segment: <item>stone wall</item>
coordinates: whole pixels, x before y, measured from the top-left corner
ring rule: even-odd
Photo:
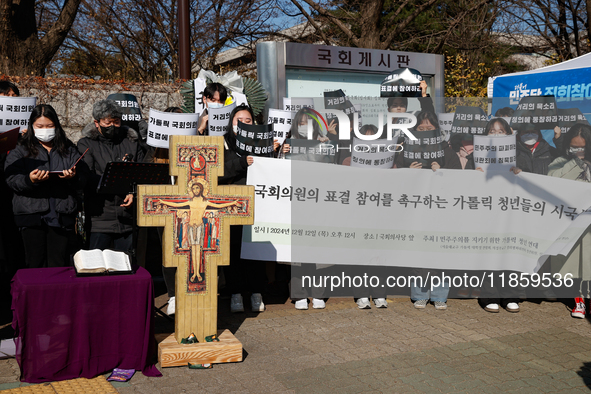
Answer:
[[[48,104],[54,107],[60,118],[60,122],[71,140],[75,142],[80,138],[80,132],[85,125],[92,121],[92,108],[94,103],[99,100],[104,99],[111,93],[128,93],[136,96],[143,116],[146,120],[150,108],[163,110],[170,106],[182,106],[182,100],[180,92],[181,83],[177,82],[172,84],[146,83],[128,84],[121,81],[98,81],[76,78],[62,78],[58,79],[33,77],[23,78],[10,78],[19,88],[21,96],[36,96],[38,104]]]

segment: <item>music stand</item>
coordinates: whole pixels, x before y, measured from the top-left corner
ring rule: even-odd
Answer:
[[[135,193],[135,186],[139,184],[158,184],[167,185],[171,184],[171,178],[169,174],[169,164],[151,163],[121,162],[110,162],[107,165],[98,185],[97,192],[101,194],[126,194]]]

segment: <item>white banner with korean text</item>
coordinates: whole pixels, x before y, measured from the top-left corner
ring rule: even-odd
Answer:
[[[474,149],[473,155],[475,167],[479,167],[486,171],[488,170],[509,171],[512,167],[516,166],[516,135],[498,136],[491,135],[487,136],[481,135],[475,135],[473,143]]]
[[[298,161],[257,158],[249,169],[247,183],[255,187],[255,222],[253,226],[245,226],[242,251],[242,258],[259,260],[307,263],[392,266],[468,270],[510,270],[533,273],[539,260],[572,224],[575,217],[590,207],[591,184],[533,174],[489,171],[485,173],[478,171],[398,169],[388,171],[355,168]]]
[[[273,131],[274,137],[278,142],[281,146],[285,140],[288,136],[291,128],[291,123],[294,116],[295,112],[284,110],[272,109],[271,107],[268,114],[268,124],[273,124]]]
[[[231,104],[220,108],[209,108],[208,111],[209,115],[208,120],[209,136],[222,136],[226,134],[230,118],[231,113],[236,107],[236,103]]]
[[[148,126],[147,145],[158,148],[169,148],[169,137],[172,135],[197,135],[197,125],[198,115],[194,113],[178,113],[166,112],[150,109]]]
[[[11,130],[18,126],[20,130],[27,128],[29,119],[32,111],[36,105],[37,97],[20,97],[0,96],[0,132],[3,132]]]

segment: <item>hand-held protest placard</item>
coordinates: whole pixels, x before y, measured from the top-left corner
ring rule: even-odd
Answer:
[[[325,109],[337,109],[343,112],[347,115],[349,115],[360,111],[356,111],[356,108],[347,97],[343,91],[341,89],[334,91],[323,92]],[[333,115],[333,119],[337,117]],[[331,118],[327,118],[328,121]]]
[[[197,135],[197,123],[198,115],[194,113],[176,113],[166,112],[150,109],[149,116],[147,145],[158,148],[169,148],[169,144],[170,136],[175,135]]]
[[[528,96],[521,99],[517,108],[511,118],[511,127],[516,130],[525,127],[538,130],[551,129],[558,125],[558,114],[556,104],[556,100],[554,97],[534,96]]]
[[[421,92],[420,83],[423,79],[421,74],[418,70],[410,68],[401,68],[394,71],[383,80],[380,87],[380,97],[421,97]]]
[[[232,104],[225,106],[221,108],[208,108],[208,120],[209,136],[222,136],[228,132],[228,126],[231,112],[233,111],[237,104],[233,103]]]
[[[273,140],[273,129],[272,125],[251,125],[240,122],[238,122],[238,130],[236,134],[236,147],[237,153],[241,156],[253,155],[254,156],[273,156],[274,149]]]
[[[421,164],[423,168],[431,168],[431,163],[435,161],[442,166],[444,162],[444,147],[446,143],[443,139],[438,128],[434,130],[422,131],[413,131],[413,133],[417,139],[413,140],[406,136],[404,138],[404,148],[403,153],[404,163],[404,167],[409,167],[413,162],[417,162]]]
[[[588,120],[586,118],[582,113],[579,108],[569,108],[565,109],[557,108],[558,120],[558,125],[560,128],[562,133],[567,133],[571,127],[575,125],[576,123],[589,124]]]
[[[283,97],[283,109],[289,111],[298,111],[305,107],[314,109],[314,99],[312,98],[292,97],[294,98]]]
[[[490,170],[509,171],[511,167],[516,166],[516,135],[498,136],[494,136],[474,135],[474,164],[476,168],[480,167],[485,171]]]
[[[445,140],[449,140],[449,136],[450,136],[454,118],[455,114],[455,113],[451,112],[453,113],[438,113],[439,126],[441,131],[441,133]]]
[[[351,167],[372,168],[379,168],[388,169],[393,167],[396,151],[396,145],[393,146],[389,144],[367,144],[367,142],[353,137],[353,148],[351,156]]]
[[[291,111],[274,109],[269,109],[268,120],[267,124],[273,125],[273,130],[274,138],[278,140],[279,144],[283,144],[283,143],[289,134],[291,127],[292,120],[295,113]]]
[[[134,129],[133,125],[137,126],[137,123],[142,120],[141,111],[137,99],[134,95],[125,93],[116,93],[108,95],[107,99],[115,101],[121,107],[122,113],[121,119],[123,123],[128,125]]]
[[[323,142],[316,140],[292,139],[287,139],[286,142],[290,147],[290,151],[285,157],[290,160],[306,161],[324,163],[335,163],[336,155],[336,145],[331,141]]]
[[[455,111],[451,131],[453,133],[483,134],[488,120],[488,118],[482,108],[470,106],[458,106]]]
[[[0,132],[3,132],[11,130],[16,127],[20,129],[27,128],[31,112],[35,108],[37,97],[18,97],[0,96]]]

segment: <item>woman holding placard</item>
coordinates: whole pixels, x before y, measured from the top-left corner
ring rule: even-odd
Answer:
[[[30,268],[66,266],[68,262],[67,249],[69,240],[73,232],[78,210],[78,192],[82,189],[84,177],[78,162],[81,156],[73,143],[67,137],[61,126],[55,110],[50,105],[38,105],[33,110],[30,117],[28,129],[17,147],[8,154],[5,166],[6,182],[14,192],[13,203],[14,217],[24,242],[26,266]]]
[[[244,312],[242,293],[251,292],[251,308],[253,312],[264,312],[265,308],[261,293],[266,284],[265,263],[260,261],[246,261],[241,259],[242,226],[230,226],[230,265],[223,268],[227,287],[231,293],[231,312]],[[228,184],[245,185],[248,166],[252,165],[254,161],[253,156],[241,156],[236,149],[236,136],[239,122],[252,125],[254,121],[254,115],[251,108],[244,105],[239,105],[231,113],[227,131],[224,137],[224,175],[218,179],[220,185]]]
[[[439,130],[439,123],[435,113],[428,111],[422,111],[417,116],[417,124],[412,132],[419,139],[428,138],[437,142],[431,145],[418,145],[416,149],[409,149],[414,146],[407,141],[405,149],[415,154],[419,154],[419,159],[414,159],[410,156],[404,158],[404,162],[400,161],[398,163],[405,167],[418,169],[423,168],[429,168],[435,171],[442,168],[462,169],[458,156],[451,149],[447,143],[441,139],[441,134]],[[425,282],[421,284],[425,286],[419,286],[417,281],[411,282],[411,299],[416,309],[425,309],[430,300],[438,311],[447,309],[447,299],[449,292],[449,282],[445,281],[441,284],[431,290]],[[425,279],[427,274],[427,270],[421,269],[415,269],[416,273]],[[428,153],[430,158],[426,159]],[[430,159],[435,156],[437,158]]]
[[[591,182],[591,126],[584,124],[575,124],[566,134],[563,145],[565,148],[562,156],[554,160],[549,166],[547,175],[584,182]],[[575,307],[571,313],[572,317],[584,319],[586,315],[586,302],[583,296],[583,281],[587,282],[587,296],[589,299],[591,275],[591,270],[589,267],[589,261],[591,258],[591,232],[587,230],[574,249],[568,256],[561,269],[561,273],[577,273],[577,276],[581,277],[580,293],[579,297],[575,298]]]

